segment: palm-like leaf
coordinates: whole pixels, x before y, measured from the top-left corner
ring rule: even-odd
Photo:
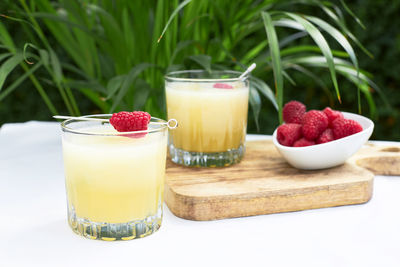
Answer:
[[[283,118],[282,119],[283,96],[283,73],[281,67],[281,62],[279,45],[277,35],[274,26],[273,26],[271,17],[267,12],[262,12],[262,16],[264,21],[265,28],[269,42],[270,52],[272,60],[273,72],[274,72],[275,84],[277,100],[279,115],[279,120],[282,124]]]

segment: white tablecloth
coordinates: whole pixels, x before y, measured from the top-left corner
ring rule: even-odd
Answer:
[[[165,205],[162,226],[158,232],[146,238],[122,242],[108,242],[89,240],[74,234],[67,224],[66,200],[59,124],[54,122],[32,122],[13,124],[5,124],[0,130],[0,265],[5,267],[20,266],[60,267],[65,266],[160,266],[168,265],[183,266],[250,266],[254,264],[265,266],[386,266],[400,266],[400,177],[376,176],[373,197],[367,204],[222,220],[203,222],[185,220],[174,216]],[[247,139],[268,138],[250,135]]]

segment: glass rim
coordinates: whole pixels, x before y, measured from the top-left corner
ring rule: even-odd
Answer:
[[[94,136],[125,136],[133,134],[148,133],[161,132],[159,131],[165,130],[168,126],[167,121],[156,117],[151,117],[150,122],[157,122],[157,127],[155,128],[145,130],[135,131],[122,132],[108,133],[98,133],[91,131],[85,131],[69,128],[68,124],[76,122],[80,122],[85,121],[75,118],[65,120],[61,123],[61,127],[63,132],[78,134]],[[113,114],[97,114],[95,115],[90,115],[80,116],[83,118],[104,118],[111,117]],[[112,125],[108,122],[100,122],[98,123]],[[90,122],[96,122],[94,121],[87,121]]]
[[[183,70],[170,72],[165,75],[164,76],[165,80],[169,82],[174,82],[172,81],[181,82],[214,82],[212,83],[221,82],[230,82],[245,81],[249,78],[249,74],[240,79],[239,80],[239,76],[243,73],[242,72],[230,70],[214,70],[210,72],[206,70],[198,69],[194,70]],[[237,76],[238,77],[226,78],[187,78],[175,77],[172,75],[184,74],[186,73],[218,73],[233,74]]]

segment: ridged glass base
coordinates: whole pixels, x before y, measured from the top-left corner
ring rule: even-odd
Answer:
[[[169,144],[169,153],[172,161],[175,163],[186,166],[195,167],[222,167],[229,166],[236,163],[240,162],[244,155],[245,151],[245,145],[240,145],[239,149],[231,149],[227,151],[223,152],[210,153],[198,152],[191,152],[176,148],[173,144]]]
[[[77,217],[74,208],[70,206],[68,217],[69,224],[73,231],[79,235],[83,236],[90,239],[95,239],[107,241],[124,240],[128,240],[145,237],[155,232],[160,228],[162,219],[162,206],[159,206],[156,215],[146,217],[144,220],[137,220],[124,223],[118,223],[114,224],[110,223],[104,223],[92,222],[84,218]]]

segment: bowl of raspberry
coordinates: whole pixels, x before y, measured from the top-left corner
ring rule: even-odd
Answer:
[[[306,110],[306,106],[300,102],[296,101],[291,101],[286,103],[283,109],[283,117],[284,123],[277,128],[273,134],[273,143],[280,153],[286,160],[289,164],[298,169],[311,170],[330,168],[343,164],[367,142],[373,132],[374,124],[371,120],[363,116],[357,114],[337,111],[328,107],[322,110]]]

